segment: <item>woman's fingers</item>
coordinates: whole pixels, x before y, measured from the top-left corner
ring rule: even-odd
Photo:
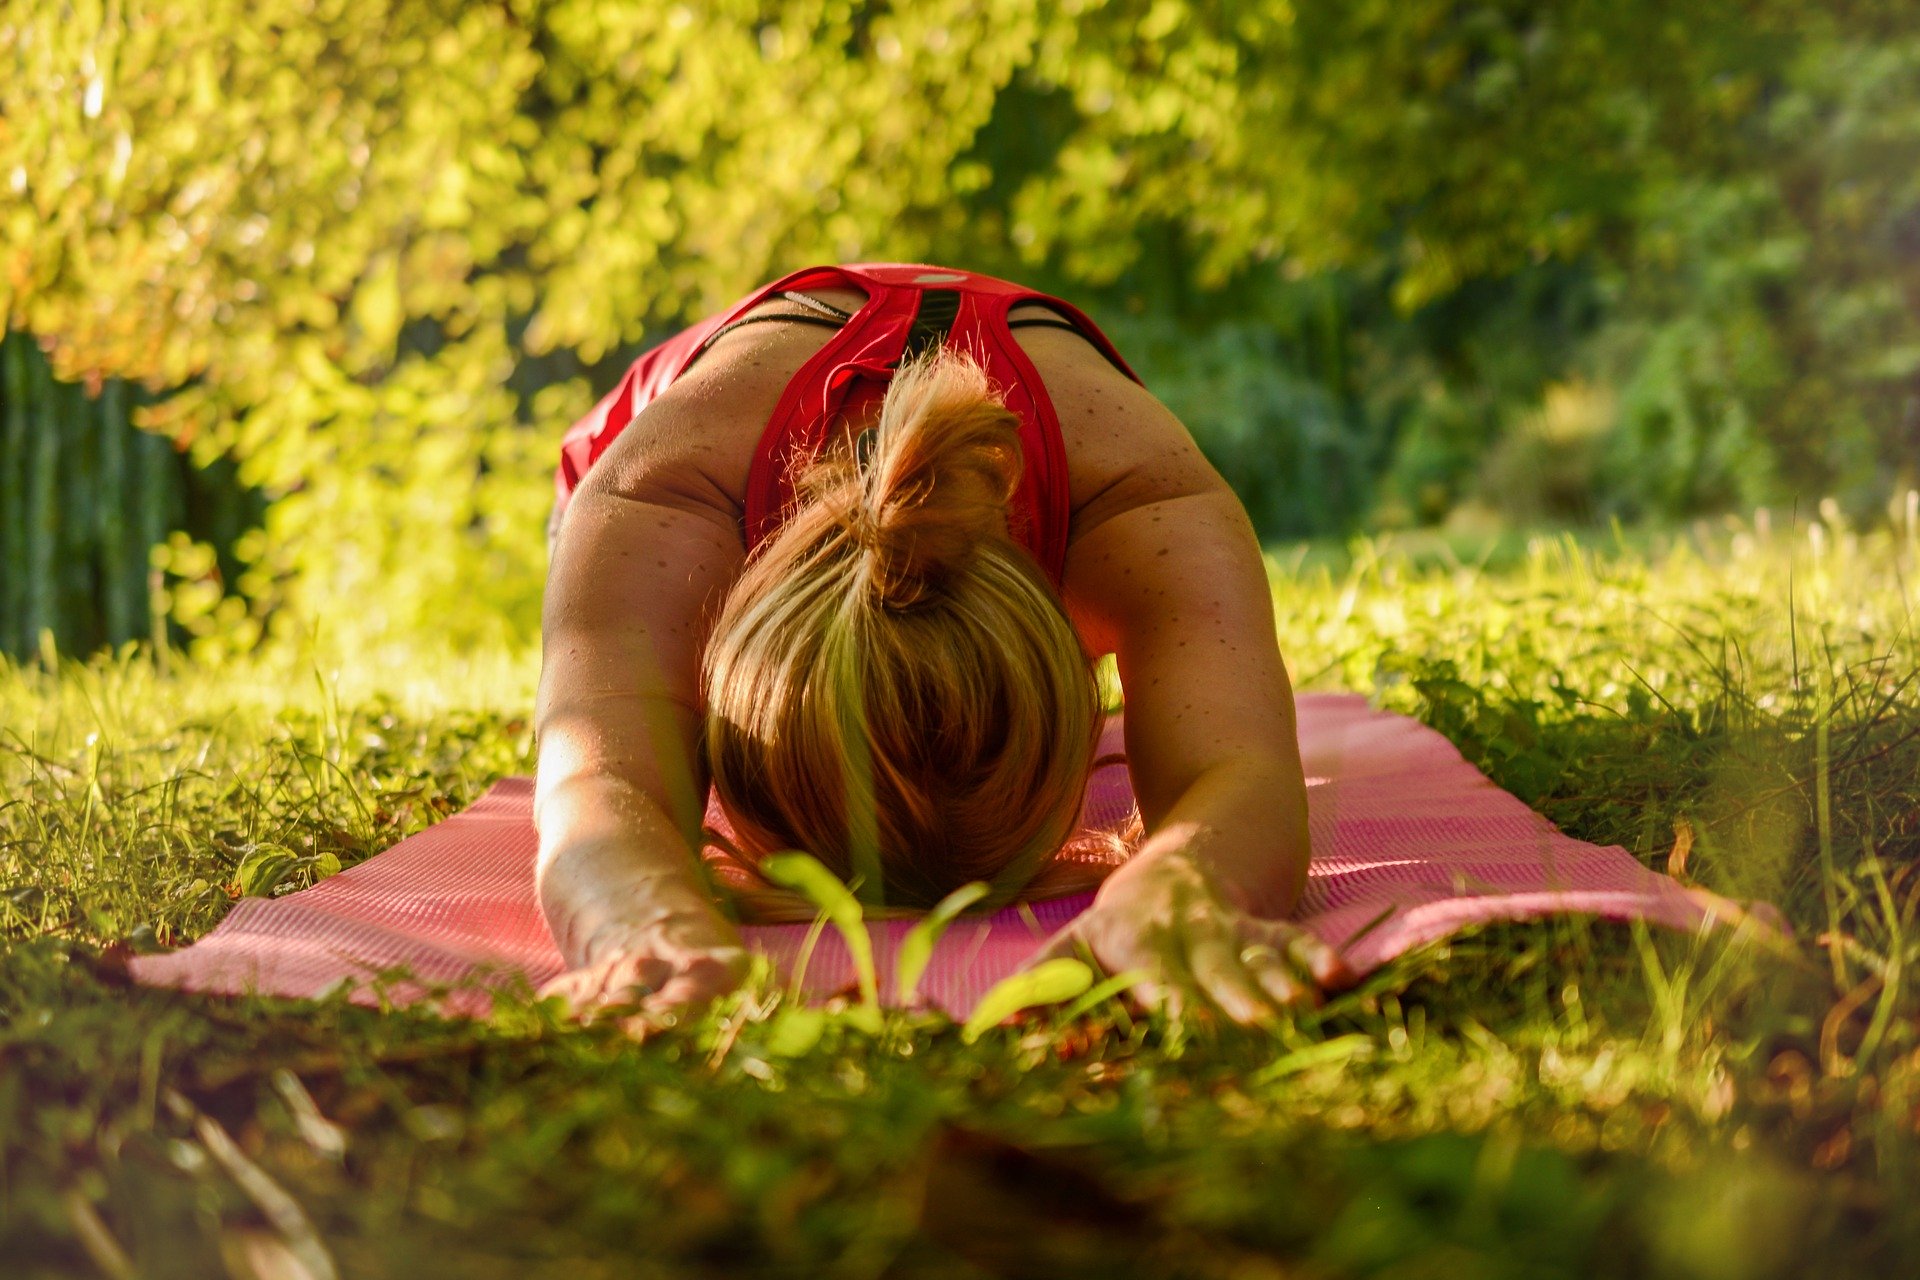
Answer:
[[[1144,982],[1129,990],[1127,994],[1144,1010],[1159,1010],[1170,1020],[1177,1021],[1181,1019],[1187,1006],[1185,995],[1186,987],[1178,983]]]
[[[650,955],[622,956],[589,968],[586,973],[598,975],[597,987],[590,982],[580,1002],[586,1007],[595,1009],[635,1004],[645,999],[667,980],[673,967],[666,962]]]
[[[558,996],[565,1001],[571,1010],[578,1012],[602,1003],[606,987],[611,975],[607,965],[601,964],[578,969],[562,975],[545,985],[540,993],[544,996]]]
[[[542,998],[558,997],[570,1008],[578,1006],[583,998],[583,994],[590,975],[581,971],[570,971],[550,980],[539,988],[538,995]]]
[[[1296,968],[1288,956],[1268,943],[1257,942],[1242,948],[1238,956],[1252,981],[1273,1004],[1282,1008],[1317,1003],[1317,991],[1301,970]]]
[[[709,952],[691,953],[671,961],[651,954],[623,955],[561,975],[541,987],[541,996],[559,996],[576,1015],[586,1015],[602,1009],[644,1004],[650,1007],[669,1007],[680,1003],[703,1002],[737,986],[747,967],[744,950],[724,949],[731,954]]]
[[[644,1001],[649,1010],[697,1008],[734,990],[745,977],[748,967],[747,953],[741,949],[729,948],[699,953],[690,957]]]
[[[1242,956],[1236,953],[1235,942],[1230,936],[1216,935],[1196,940],[1187,958],[1194,985],[1232,1021],[1245,1025],[1265,1024],[1274,1020],[1276,1012]]]
[[[1285,953],[1306,972],[1310,974],[1321,990],[1338,990],[1352,985],[1357,979],[1338,951],[1319,937],[1296,926],[1284,925],[1285,933],[1278,941]]]
[[[1145,968],[1154,978],[1135,985],[1127,994],[1131,1002],[1142,1008],[1159,1008],[1178,1018],[1184,995],[1200,994],[1230,1020],[1245,1024],[1271,1023],[1280,1008],[1318,1005],[1322,991],[1350,986],[1355,978],[1337,950],[1309,932],[1289,922],[1240,917],[1235,921],[1189,920],[1182,928],[1141,932],[1124,939],[1119,954],[1102,954],[1112,948],[1094,944],[1101,932],[1088,933],[1083,920],[1057,932],[1021,965],[1026,969],[1057,958],[1084,958],[1090,950],[1108,972]]]
[[[1320,1003],[1320,989],[1287,959],[1275,957],[1252,967],[1254,978],[1261,988],[1277,1005],[1289,1008],[1314,1007]]]
[[[1355,978],[1337,951],[1318,937],[1296,925],[1283,921],[1254,921],[1252,931],[1256,940],[1240,953],[1262,988],[1281,1005],[1319,1005],[1323,991],[1351,985]]]
[[[736,988],[748,972],[750,962],[744,949],[724,948],[693,954],[687,957],[663,979],[658,989],[637,1000],[639,1011],[622,1017],[619,1022],[621,1029],[636,1040],[643,1040],[680,1015],[697,1011]]]

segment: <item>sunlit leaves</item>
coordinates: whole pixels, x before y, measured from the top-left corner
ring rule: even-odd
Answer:
[[[0,54],[20,69],[0,91],[0,171],[35,218],[8,238],[7,307],[61,345],[65,364],[175,381],[209,371],[246,406],[274,392],[274,353],[290,330],[316,332],[351,377],[390,362],[402,323],[426,317],[456,333],[525,319],[531,350],[574,349],[590,361],[658,324],[716,305],[783,265],[807,259],[938,255],[958,195],[995,175],[959,165],[1008,85],[1069,94],[1078,120],[1056,159],[1013,195],[1015,239],[1032,258],[1057,256],[1082,275],[1107,279],[1133,259],[1142,221],[1172,221],[1193,233],[1209,277],[1278,253],[1327,264],[1372,256],[1380,232],[1398,223],[1408,230],[1410,298],[1424,297],[1511,260],[1575,248],[1611,169],[1636,161],[1632,134],[1613,99],[1628,88],[1651,105],[1675,89],[1648,73],[1658,51],[1711,66],[1722,5],[1671,31],[1635,6],[1610,17],[1581,6],[1402,4],[1212,6],[1176,0],[1043,7],[1034,0],[941,0],[890,8],[838,0],[648,5],[589,0],[450,10],[426,0],[159,4],[132,11],[82,4],[70,20],[28,0],[0,7]],[[1546,164],[1579,146],[1583,165]]]
[[[1804,352],[1858,351],[1859,378],[1893,387],[1915,361],[1899,286],[1863,272],[1861,250],[1900,208],[1911,56],[1877,43],[1790,69],[1775,5],[1708,0],[1675,19],[1669,5],[1417,0],[1215,5],[1193,0],[926,0],[890,7],[857,0],[532,0],[459,6],[428,0],[162,0],[136,5],[0,0],[0,311],[47,343],[64,374],[111,373],[189,389],[152,427],[245,458],[247,478],[279,498],[248,587],[287,631],[320,624],[356,643],[430,627],[457,645],[536,630],[543,495],[557,432],[637,346],[785,269],[818,260],[948,259],[1098,286],[1153,266],[1176,288],[1215,286],[1256,263],[1369,272],[1403,309],[1544,259],[1620,250],[1645,223],[1647,254],[1730,269],[1727,309],[1664,335],[1672,376],[1651,385],[1754,406],[1776,391],[1802,422],[1835,400],[1835,373],[1793,378]],[[1722,229],[1663,218],[1694,168],[1750,166],[1772,146],[1800,156],[1859,156],[1825,192],[1812,235],[1780,222],[1785,190],[1755,188],[1756,243],[1719,256]],[[1794,343],[1760,301],[1786,253],[1852,282],[1805,324],[1817,341]],[[1703,474],[1756,436],[1704,417]],[[1647,433],[1692,429],[1648,396],[1622,400]],[[1882,459],[1869,447],[1830,464],[1865,485]],[[1766,116],[1767,87],[1791,70],[1797,87]],[[1188,247],[1177,263],[1155,257],[1163,234]]]

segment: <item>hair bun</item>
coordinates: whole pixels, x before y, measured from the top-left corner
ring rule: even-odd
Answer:
[[[898,370],[886,394],[871,451],[855,487],[847,526],[865,554],[865,581],[879,602],[891,609],[909,609],[923,603],[968,564],[984,540],[1008,538],[1008,504],[1020,480],[1022,466],[1017,415],[1007,409],[980,366],[968,355],[942,347]]]

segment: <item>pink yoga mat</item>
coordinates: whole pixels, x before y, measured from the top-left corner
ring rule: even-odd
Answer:
[[[1645,868],[1623,849],[1572,840],[1472,767],[1444,737],[1407,717],[1371,710],[1361,696],[1322,694],[1299,698],[1299,733],[1308,780],[1314,856],[1307,890],[1294,918],[1342,951],[1356,973],[1472,924],[1574,912],[1695,930],[1739,914],[1736,907]],[[495,785],[473,807],[312,888],[277,899],[243,899],[209,935],[182,951],[132,961],[139,982],[202,992],[310,997],[403,965],[419,982],[388,987],[387,998],[401,1003],[422,996],[425,984],[470,983],[444,1002],[449,1012],[484,1012],[486,985],[523,975],[536,986],[563,968],[534,899],[530,780],[512,777]],[[1084,895],[1004,911],[985,919],[959,921],[944,936],[921,986],[925,999],[958,1017],[1091,901]],[[1084,824],[1090,831],[1117,827],[1132,809],[1125,765],[1098,769],[1089,785]],[[824,932],[806,970],[806,988],[817,996],[847,989],[855,977],[846,951],[831,929]],[[748,942],[788,970],[807,931],[798,925],[747,927]],[[887,921],[870,926],[885,1000],[890,1000],[895,948],[911,921]],[[1102,753],[1121,749],[1117,717]],[[362,987],[355,999],[377,999]]]

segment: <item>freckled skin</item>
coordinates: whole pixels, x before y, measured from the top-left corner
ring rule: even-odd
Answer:
[[[542,908],[573,971],[555,988],[586,1006],[640,985],[662,1006],[706,999],[736,982],[744,962],[732,933],[705,899],[690,846],[707,784],[698,748],[702,708],[698,671],[708,627],[746,557],[739,528],[749,467],[763,427],[789,379],[827,337],[814,325],[755,324],[729,334],[633,421],[583,479],[557,537],[545,600],[537,815]],[[1137,856],[1111,878],[1081,933],[1113,970],[1133,963],[1126,905],[1147,902],[1158,884],[1199,885],[1242,937],[1245,914],[1281,916],[1303,888],[1308,844],[1291,693],[1275,639],[1272,598],[1256,540],[1244,512],[1173,414],[1073,333],[1030,327],[1015,331],[1061,414],[1072,506],[1062,600],[1090,654],[1115,653],[1126,690],[1128,760],[1148,836]],[[1207,993],[1238,1018],[1258,994],[1243,976]],[[864,300],[858,292],[822,291],[823,300],[851,309]],[[1221,964],[1194,952],[1189,969]],[[1270,997],[1285,981],[1257,977]]]

